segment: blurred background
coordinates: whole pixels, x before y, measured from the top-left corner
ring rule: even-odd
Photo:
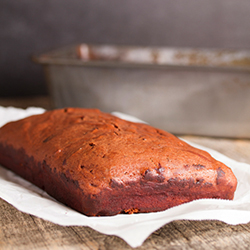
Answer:
[[[34,64],[31,60],[31,55],[42,53],[56,48],[81,42],[90,43],[126,45],[143,45],[181,47],[204,48],[250,49],[250,0],[204,0],[200,1],[192,0],[187,1],[181,0],[153,0],[108,0],[104,1],[98,0],[85,1],[77,0],[43,0],[39,1],[23,0],[0,0],[0,97],[5,97],[45,95],[48,93],[41,65]]]

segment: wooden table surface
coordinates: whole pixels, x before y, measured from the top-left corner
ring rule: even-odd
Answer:
[[[57,225],[28,214],[22,213],[0,198],[0,250],[15,249],[50,249],[55,250],[67,249],[71,250],[90,249],[113,249],[120,250],[132,248],[121,239],[115,236],[108,236],[100,233],[87,227],[79,226],[72,226],[66,227]],[[137,249],[197,249],[250,249],[250,223],[232,226],[219,221],[194,221],[182,220],[172,222],[162,227],[147,238],[143,245],[135,249]],[[192,136],[184,135],[183,138],[196,143],[216,150],[231,158],[241,162],[250,163],[250,140],[227,139]],[[24,108],[30,106],[37,106],[49,109],[50,105],[47,97],[35,97],[37,98],[7,99],[0,98],[0,106],[11,106]]]

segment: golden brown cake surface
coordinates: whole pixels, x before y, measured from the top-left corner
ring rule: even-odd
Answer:
[[[210,198],[233,199],[237,181],[230,168],[212,158],[207,152],[194,148],[171,134],[144,124],[132,123],[93,109],[70,108],[44,112],[46,113],[40,115],[36,115],[14,122],[9,123],[0,129],[0,164],[10,169],[46,191],[58,200],[82,213],[90,216],[101,215],[114,215],[120,213],[149,212],[161,211],[174,206],[200,198]]]

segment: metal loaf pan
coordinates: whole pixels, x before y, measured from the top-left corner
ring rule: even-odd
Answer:
[[[240,138],[250,138],[250,51],[233,51],[198,49],[146,47],[130,47],[106,45],[98,45],[80,44],[75,46],[64,48],[35,57],[35,61],[43,65],[49,86],[51,97],[56,109],[68,106],[74,107],[97,108],[105,112],[119,111],[135,116],[146,121],[152,125],[175,134],[186,134]]]

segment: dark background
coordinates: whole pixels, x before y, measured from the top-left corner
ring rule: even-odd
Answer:
[[[30,58],[34,54],[46,52],[55,48],[82,42],[91,43],[134,45],[146,45],[180,47],[223,48],[236,49],[250,49],[250,0],[190,0],[186,1],[182,0],[104,0],[42,0],[38,1],[26,0],[0,0],[0,97],[34,95],[43,95],[47,93],[42,67],[33,63]]]

